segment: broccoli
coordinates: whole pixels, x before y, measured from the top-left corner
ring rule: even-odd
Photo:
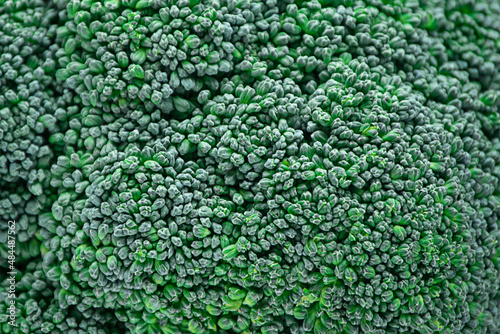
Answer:
[[[0,214],[3,220],[17,220],[17,317],[20,333],[148,333],[152,334],[405,333],[500,333],[500,73],[500,5],[499,1],[259,0],[0,0]],[[0,316],[2,332],[15,333],[6,316]],[[8,283],[0,284],[0,296],[6,296]],[[6,225],[2,222],[0,239],[6,241]],[[3,315],[9,304],[0,304]],[[0,254],[8,254],[4,244]]]
[[[19,271],[15,278],[16,282],[16,309],[15,321],[17,328],[7,324],[11,322],[11,318],[7,319],[7,314],[10,314],[10,300],[8,289],[9,283],[6,276],[2,273],[2,285],[0,285],[2,333],[49,333],[66,334],[93,333],[97,334],[120,333],[124,326],[119,322],[111,311],[106,312],[91,310],[82,313],[74,309],[63,309],[59,307],[58,299],[54,298],[54,290],[42,269],[42,261],[28,263],[21,274]]]

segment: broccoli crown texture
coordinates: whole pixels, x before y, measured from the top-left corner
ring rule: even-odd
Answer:
[[[7,264],[0,263],[0,333],[139,334],[267,334],[500,333],[500,1],[485,0],[0,0],[0,256],[7,259],[7,220],[16,220],[16,328],[10,324]]]

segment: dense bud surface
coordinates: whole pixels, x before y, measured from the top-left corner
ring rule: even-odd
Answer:
[[[24,333],[212,333],[426,333],[499,333],[500,323],[500,145],[499,134],[500,4],[495,1],[364,1],[102,0],[57,0],[47,1],[7,1],[0,8],[0,135],[1,217],[18,220],[19,260],[28,270],[18,278],[22,295],[18,302]],[[5,333],[14,332],[4,317],[0,321]],[[20,181],[26,189],[7,184]]]

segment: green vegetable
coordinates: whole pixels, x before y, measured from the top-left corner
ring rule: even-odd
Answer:
[[[2,333],[147,333],[151,334],[260,333],[498,333],[500,326],[500,120],[500,34],[498,1],[321,1],[115,0],[22,0],[0,2],[0,255],[8,259],[9,221],[15,221],[17,329],[9,323],[7,262],[0,263],[0,328]]]

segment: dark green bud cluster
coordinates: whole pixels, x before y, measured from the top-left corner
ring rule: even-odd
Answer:
[[[49,170],[54,154],[46,138],[47,130],[53,128],[55,120],[53,116],[58,106],[64,104],[64,100],[60,98],[54,76],[56,69],[55,56],[58,46],[55,41],[57,25],[58,8],[52,3],[36,0],[26,1],[5,1],[0,4],[0,215],[2,222],[0,226],[0,251],[2,258],[7,259],[7,221],[17,220],[15,237],[17,242],[16,255],[18,263],[40,255],[40,244],[35,236],[38,230],[37,217],[50,196],[46,190],[51,177]]]
[[[447,1],[189,0],[65,0],[52,3],[7,1],[2,16],[5,42],[1,56],[0,121],[19,137],[4,135],[4,166],[5,181],[26,180],[29,192],[14,186],[1,191],[0,215],[19,218],[20,255],[34,273],[23,276],[22,286],[33,285],[18,302],[23,321],[32,332],[148,333],[152,334],[405,333],[500,333],[500,146],[499,129],[500,3],[468,0]],[[27,39],[41,51],[28,56],[11,50],[14,27],[26,35],[32,25],[46,27],[44,40]],[[43,152],[20,159],[22,141],[30,139]],[[12,97],[27,87],[26,107]],[[38,11],[46,16],[19,24],[20,16],[38,18]],[[10,78],[15,68],[25,79]]]
[[[31,262],[20,272],[15,277],[15,303],[15,317],[16,327],[11,326],[10,309],[11,294],[9,277],[2,273],[0,289],[0,326],[1,332],[7,334],[41,333],[74,334],[88,333],[97,334],[120,333],[124,326],[117,321],[112,312],[96,312],[92,310],[84,315],[76,310],[61,309],[57,301],[54,297],[54,290],[42,269],[42,263]]]
[[[148,110],[157,109],[167,113],[169,97],[173,94],[191,94],[206,88],[217,90],[219,79],[233,71],[235,62],[242,59],[250,30],[256,30],[255,21],[261,16],[262,6],[257,4],[243,8],[231,2],[226,4],[212,2],[162,1],[110,1],[103,3],[88,1],[69,2],[67,8],[67,22],[56,30],[62,46],[56,53],[59,67],[55,75],[64,87],[76,93],[76,102],[89,107],[94,107],[107,113],[126,112],[130,109]]]

